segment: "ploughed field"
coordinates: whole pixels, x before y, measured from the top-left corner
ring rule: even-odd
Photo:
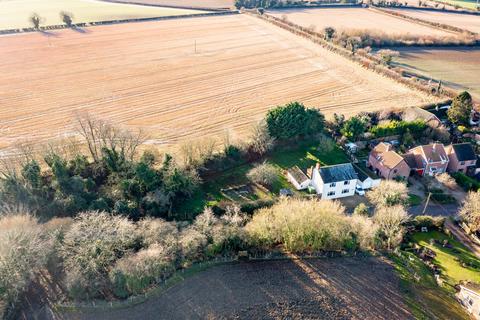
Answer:
[[[279,18],[286,17],[289,21],[307,28],[314,25],[316,31],[321,31],[326,27],[333,27],[338,31],[361,30],[378,33],[384,33],[388,35],[404,35],[438,37],[450,37],[455,36],[455,34],[412,22],[365,8],[296,8],[290,9],[269,10],[268,13]]]
[[[150,136],[152,144],[169,144],[187,139],[223,134],[228,128],[234,136],[244,137],[249,134],[252,124],[260,120],[271,107],[297,100],[313,107],[318,107],[325,113],[341,112],[350,115],[363,111],[417,105],[439,100],[370,71],[309,41],[257,18],[244,15],[231,15],[90,27],[81,32],[70,30],[56,31],[47,36],[41,33],[33,33],[0,37],[0,147],[5,147],[21,140],[47,139],[71,134],[75,125],[74,113],[87,112],[118,124],[143,128]]]
[[[35,12],[42,18],[41,26],[50,25],[57,25],[64,24],[60,16],[60,11],[65,11],[73,14],[73,23],[80,23],[127,19],[185,15],[200,13],[204,13],[204,11],[170,8],[152,7],[92,0],[0,0],[0,30],[33,27],[28,18]]]
[[[461,13],[447,12],[427,10],[405,9],[388,9],[396,12],[415,18],[421,19],[432,22],[445,24],[460,28],[471,31],[471,32],[480,33],[480,15],[476,15]]]
[[[422,48],[397,48],[393,49],[400,52],[400,57],[395,58],[395,63],[406,69],[422,75],[436,79],[442,80],[444,84],[458,90],[466,90],[471,93],[475,100],[480,101],[480,49],[468,47]]]
[[[223,9],[227,9],[234,8],[234,0],[113,0],[116,2],[135,3],[153,5],[181,7],[194,8],[202,8]]]
[[[109,310],[83,314],[76,313],[60,315],[61,319],[167,319],[171,320],[180,319],[413,319],[412,314],[406,308],[399,285],[399,281],[392,267],[387,263],[375,258],[332,258],[286,261],[288,260],[241,263],[214,267],[190,277],[156,297],[151,298],[144,303],[124,309]]]

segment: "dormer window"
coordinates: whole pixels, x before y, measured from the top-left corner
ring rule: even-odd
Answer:
[[[333,184],[332,182],[329,186],[333,188],[333,187],[337,186],[336,185],[335,181]]]

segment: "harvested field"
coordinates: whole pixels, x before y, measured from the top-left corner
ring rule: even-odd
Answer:
[[[168,6],[180,7],[195,8],[202,8],[223,9],[227,9],[234,8],[234,0],[111,0],[115,2],[135,3],[151,5]]]
[[[124,125],[143,128],[151,137],[151,144],[168,144],[203,136],[223,135],[226,129],[230,129],[232,134],[242,137],[248,134],[252,124],[260,120],[270,107],[296,100],[320,109],[328,115],[336,111],[350,115],[361,111],[410,106],[434,102],[439,100],[370,71],[313,43],[254,17],[243,15],[232,15],[91,27],[82,33],[64,29],[47,36],[40,33],[33,33],[0,37],[0,129],[0,146],[5,147],[22,139],[39,140],[72,134],[75,112],[87,111],[94,115]]]
[[[387,263],[375,258],[333,258],[290,261],[273,261],[242,263],[214,267],[188,278],[157,297],[135,306],[125,309],[83,314],[79,313],[62,315],[67,319],[256,319],[414,319],[406,307],[399,286],[399,281],[392,267]]]
[[[28,19],[35,11],[43,20],[40,26],[51,25],[58,25],[63,24],[59,14],[62,10],[73,14],[75,23],[91,22],[124,19],[145,18],[167,16],[185,15],[199,13],[204,13],[204,11],[200,11],[181,9],[154,7],[149,7],[137,5],[111,3],[102,1],[90,0],[9,0],[5,1],[0,1],[0,30],[6,29],[23,28],[33,27]]]
[[[389,10],[398,12],[411,17],[421,19],[432,22],[445,24],[471,31],[472,32],[480,33],[480,15],[465,14],[459,13],[447,12],[427,10],[403,9],[389,9]]]
[[[337,31],[360,30],[364,30],[370,32],[380,32],[389,35],[401,35],[424,36],[451,37],[452,33],[421,25],[402,19],[387,15],[363,8],[317,8],[313,9],[309,8],[294,8],[296,9],[274,10],[269,10],[268,13],[280,18],[285,15],[288,20],[304,27],[315,26],[315,31],[321,31],[326,27],[334,27]]]
[[[423,75],[427,77],[443,80],[444,84],[458,90],[466,90],[470,92],[476,101],[480,101],[480,49],[465,47],[458,48],[440,48],[436,49],[416,48],[394,48],[401,53],[400,57],[396,58],[396,62],[406,69]]]

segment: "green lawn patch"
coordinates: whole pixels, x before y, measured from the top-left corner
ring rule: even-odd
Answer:
[[[412,206],[416,206],[421,204],[423,200],[422,197],[419,196],[414,194],[408,194],[409,199],[408,197],[409,205]]]
[[[390,259],[393,263],[396,270],[400,278],[400,286],[406,303],[416,319],[470,319],[465,311],[455,299],[452,294],[442,287],[437,286],[433,275],[423,262],[412,253],[402,251],[397,255],[390,255]]]
[[[438,231],[433,231],[425,233],[416,233],[412,236],[412,240],[420,245],[428,248],[432,250],[437,254],[433,262],[441,268],[442,273],[448,284],[453,286],[463,280],[468,280],[480,283],[480,260],[458,241]],[[452,248],[443,247],[441,244],[435,243],[431,244],[431,239],[437,240],[442,244],[444,240],[448,240]]]

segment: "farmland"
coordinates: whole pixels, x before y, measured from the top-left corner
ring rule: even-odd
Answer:
[[[458,90],[468,90],[476,100],[480,100],[480,80],[478,76],[480,73],[480,50],[466,47],[458,48],[440,48],[436,49],[416,48],[395,48],[400,52],[400,56],[395,60],[398,64],[407,69],[423,75],[427,77],[443,80],[444,84]]]
[[[115,2],[135,3],[151,5],[168,6],[194,8],[206,8],[219,9],[234,8],[234,0],[115,0]]]
[[[378,258],[334,258],[329,259],[287,260],[240,263],[214,267],[188,278],[160,295],[128,309],[110,310],[106,312],[61,314],[62,319],[215,319],[385,319],[413,319],[403,300],[399,281],[392,266]]]
[[[296,100],[301,101],[308,106],[318,107],[327,115],[337,111],[349,115],[362,111],[417,105],[437,101],[432,98],[365,69],[304,39],[255,18],[243,15],[226,16],[113,25],[85,28],[82,32],[64,30],[48,34],[36,33],[0,37],[0,106],[1,129],[0,146],[5,147],[23,139],[42,140],[72,134],[75,112],[87,112],[125,126],[143,128],[150,136],[152,144],[169,144],[202,136],[222,135],[228,128],[233,135],[241,137],[247,135],[253,123],[261,119],[270,107]]]
[[[480,33],[480,15],[476,15],[457,13],[452,12],[432,11],[409,9],[399,9],[395,11],[414,18],[422,19],[428,21],[450,25],[455,27],[464,29],[468,30],[472,32]]]
[[[75,23],[101,21],[122,19],[145,18],[165,16],[187,15],[197,13],[203,13],[203,11],[180,9],[142,6],[136,5],[111,3],[102,1],[92,0],[70,0],[66,1],[60,0],[10,0],[6,1],[0,1],[0,30],[4,29],[25,28],[33,26],[29,23],[29,18],[35,11],[43,20],[40,25],[54,25],[63,24],[59,14],[62,10],[73,14]]]
[[[473,10],[476,10],[477,6],[477,1],[475,0],[439,0],[439,2],[443,2],[451,5],[465,8]]]
[[[290,21],[304,27],[315,26],[315,31],[320,31],[326,27],[332,27],[339,31],[362,30],[390,35],[434,36],[435,37],[451,37],[452,33],[447,32],[426,26],[418,24],[363,8],[320,8],[318,9],[297,9],[275,10],[269,11],[270,14],[280,18],[284,16]]]

